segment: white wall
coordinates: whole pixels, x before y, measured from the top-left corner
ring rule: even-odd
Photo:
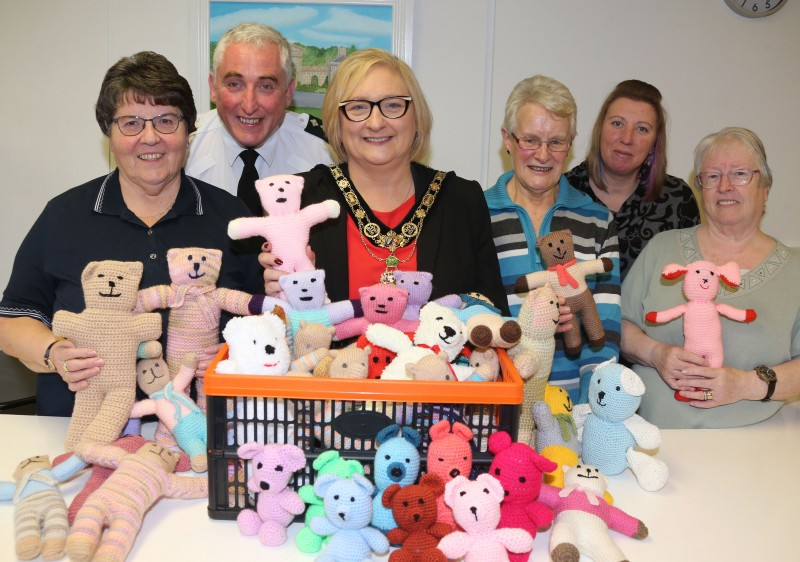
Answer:
[[[413,12],[413,65],[434,110],[435,123],[430,164],[492,185],[505,166],[499,132],[506,97],[518,80],[537,73],[548,74],[567,84],[579,104],[578,136],[570,164],[580,163],[598,107],[609,90],[621,79],[640,78],[660,87],[671,115],[669,160],[671,173],[687,179],[691,176],[693,147],[702,136],[729,124],[753,128],[765,142],[775,180],[764,223],[765,230],[790,245],[800,246],[795,173],[800,113],[797,102],[800,83],[800,2],[790,2],[774,16],[754,21],[736,16],[721,0],[415,0]],[[0,3],[0,77],[0,102],[4,108],[0,138],[0,288],[5,286],[17,247],[48,198],[109,170],[107,147],[94,120],[93,106],[104,71],[121,56],[148,48],[166,55],[197,89],[207,87],[197,70],[197,24],[202,0],[81,0],[29,0]]]

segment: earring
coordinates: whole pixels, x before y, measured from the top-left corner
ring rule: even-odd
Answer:
[[[508,149],[506,149],[506,153],[510,155],[510,150]]]

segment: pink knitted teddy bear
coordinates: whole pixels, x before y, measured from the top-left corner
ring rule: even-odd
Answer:
[[[650,311],[645,316],[646,321],[654,323],[665,323],[683,315],[684,348],[705,358],[710,367],[718,368],[724,364],[724,357],[720,315],[738,321],[748,323],[756,319],[756,312],[751,309],[739,309],[723,303],[716,303],[720,281],[732,287],[737,286],[741,280],[739,266],[733,261],[720,266],[705,261],[696,261],[687,265],[669,264],[662,269],[662,278],[673,280],[685,275],[682,288],[688,302],[662,311]],[[688,401],[676,392],[675,397],[680,400]]]
[[[303,450],[294,445],[282,444],[272,444],[262,445],[256,442],[250,442],[238,447],[237,454],[242,459],[251,459],[251,476],[247,484],[249,491],[258,494],[257,510],[243,509],[236,518],[241,534],[248,536],[258,535],[261,543],[267,546],[277,546],[285,543],[287,539],[287,527],[293,520],[296,515],[302,514],[306,505],[297,493],[287,486],[295,471],[302,469],[306,466],[306,460]]]
[[[283,263],[275,268],[289,272],[311,270],[316,269],[306,253],[311,227],[328,219],[338,217],[340,212],[340,206],[337,201],[330,199],[301,208],[301,196],[305,181],[301,176],[291,175],[274,175],[254,182],[267,217],[249,217],[234,219],[228,225],[228,236],[234,240],[257,236],[263,236],[271,244],[273,253],[281,258]]]
[[[508,552],[518,553],[526,558],[533,547],[533,538],[526,530],[517,528],[498,528],[501,518],[501,503],[504,497],[504,491],[499,481],[489,474],[479,474],[476,480],[470,481],[463,476],[458,476],[446,484],[444,494],[446,503],[452,508],[455,520],[464,531],[453,532],[440,540],[438,547],[448,559],[458,559],[464,556],[464,562],[505,562],[509,561]]]

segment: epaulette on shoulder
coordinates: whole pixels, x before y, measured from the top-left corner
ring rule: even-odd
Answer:
[[[322,124],[322,119],[313,115],[309,115],[308,121],[304,130],[304,131],[317,137],[327,142],[327,139],[324,132]]]

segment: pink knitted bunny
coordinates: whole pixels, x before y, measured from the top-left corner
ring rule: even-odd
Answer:
[[[669,264],[662,269],[662,277],[672,281],[684,274],[683,292],[689,302],[663,311],[650,311],[645,316],[646,321],[654,323],[665,323],[683,315],[684,348],[705,358],[710,367],[722,367],[724,360],[720,315],[741,322],[750,322],[756,319],[756,312],[751,309],[738,309],[726,304],[714,302],[718,292],[720,280],[733,288],[740,283],[740,267],[733,261],[720,266],[705,261],[696,261],[687,265]],[[676,392],[676,400],[688,401]]]
[[[247,484],[249,490],[258,494],[257,510],[243,509],[236,518],[240,531],[247,536],[258,535],[261,543],[267,546],[277,546],[285,543],[287,536],[286,528],[294,518],[305,510],[305,504],[298,494],[287,486],[294,472],[306,467],[306,460],[303,450],[294,445],[278,444],[262,445],[256,442],[249,442],[239,447],[237,451],[238,456],[243,459],[252,459],[251,477]]]
[[[331,198],[327,200],[301,208],[301,195],[304,185],[304,178],[294,175],[275,175],[256,181],[256,189],[267,216],[239,218],[231,221],[228,228],[228,236],[234,240],[257,236],[263,236],[271,244],[273,253],[281,258],[283,263],[277,269],[290,272],[316,269],[306,253],[311,227],[328,219],[338,217],[340,212],[340,204]]]

